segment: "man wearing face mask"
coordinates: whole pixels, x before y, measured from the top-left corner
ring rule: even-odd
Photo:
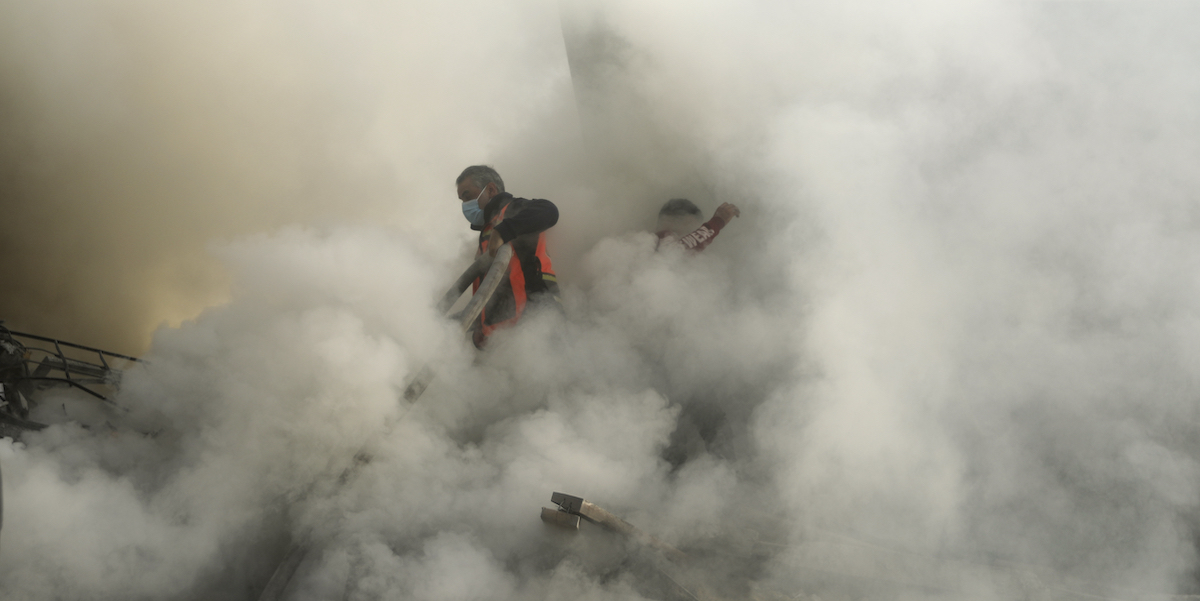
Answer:
[[[508,277],[485,308],[473,331],[475,345],[481,347],[495,329],[515,324],[530,308],[547,305],[556,306],[560,303],[557,282],[546,247],[545,231],[557,224],[558,208],[548,200],[518,198],[506,192],[500,176],[492,167],[477,165],[467,167],[456,180],[458,198],[462,203],[462,210],[472,229],[480,232],[477,256],[486,252],[494,255],[503,244],[511,244],[514,253]],[[475,280],[473,290],[478,288],[479,280]]]

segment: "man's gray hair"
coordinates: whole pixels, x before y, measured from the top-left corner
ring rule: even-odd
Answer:
[[[498,192],[505,192],[505,187],[502,179],[496,170],[490,166],[482,165],[475,165],[465,168],[456,181],[456,185],[461,184],[465,179],[470,178],[473,183],[481,189],[490,183],[495,183]]]

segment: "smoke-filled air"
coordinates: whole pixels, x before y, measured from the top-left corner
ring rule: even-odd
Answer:
[[[1200,593],[1200,4],[1175,2],[939,0],[905,2],[537,0],[436,2],[306,1],[0,0],[0,317],[8,327],[141,356],[124,374],[106,418],[61,423],[1,444],[0,599],[257,600],[294,548],[306,549],[279,599],[859,600],[1163,599]],[[552,200],[560,220],[546,235],[564,306],[495,332],[481,351],[434,307],[474,255],[477,236],[463,217],[454,179],[473,164],[493,165],[514,196]],[[656,247],[655,217],[670,198],[690,198],[708,218],[725,201],[741,209],[702,253]],[[584,519],[576,530],[539,519],[556,491],[580,497],[638,528],[629,536]],[[437,375],[416,403],[403,400],[405,386],[427,364]],[[44,407],[67,409],[77,393],[50,390]]]

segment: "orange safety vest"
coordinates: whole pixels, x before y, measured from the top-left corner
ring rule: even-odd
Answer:
[[[535,237],[531,234],[518,236],[508,242],[513,246],[514,255],[509,267],[508,279],[496,292],[493,298],[483,310],[480,319],[483,336],[489,336],[498,328],[505,327],[516,323],[524,312],[530,296],[547,292],[553,301],[558,302],[557,280],[546,247],[546,232],[539,232]],[[477,253],[477,257],[488,251],[489,238],[493,228],[501,222],[512,203],[503,206],[482,229]],[[477,290],[482,278],[477,278],[472,285],[473,292]]]

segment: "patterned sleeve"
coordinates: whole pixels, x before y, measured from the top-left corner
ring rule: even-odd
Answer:
[[[679,243],[684,249],[697,252],[707,247],[725,225],[724,221],[718,217],[714,217],[689,234],[679,239]]]

